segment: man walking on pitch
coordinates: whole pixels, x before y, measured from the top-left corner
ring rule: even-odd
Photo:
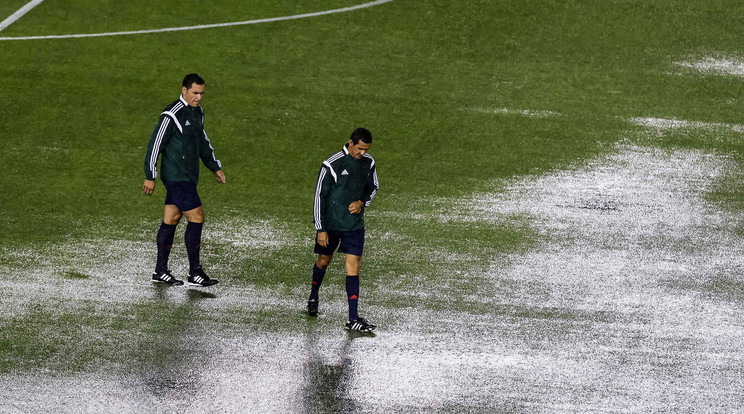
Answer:
[[[185,233],[185,242],[190,268],[188,279],[189,285],[206,287],[217,284],[218,280],[208,277],[200,263],[201,234],[204,221],[204,211],[197,190],[200,166],[199,159],[215,174],[218,183],[225,183],[225,176],[221,169],[222,165],[215,157],[211,143],[203,127],[205,114],[199,104],[204,94],[205,82],[198,74],[192,73],[185,76],[182,83],[181,96],[165,108],[160,115],[159,121],[150,138],[144,163],[145,179],[142,191],[151,196],[155,187],[155,180],[158,176],[157,165],[158,156],[162,154],[160,175],[166,190],[164,216],[157,235],[157,259],[152,281],[172,285],[183,285],[183,281],[175,278],[168,269],[168,259],[173,243],[176,228],[182,216],[185,216],[188,222]]]
[[[314,210],[314,221],[316,229],[316,242],[314,252],[319,255],[312,270],[312,284],[306,312],[311,316],[318,316],[319,290],[328,266],[337,248],[339,253],[344,253],[346,257],[346,288],[349,310],[349,318],[345,329],[367,332],[372,332],[376,327],[358,315],[359,281],[360,260],[363,252],[365,231],[363,214],[379,187],[374,158],[367,153],[372,143],[372,134],[366,128],[356,128],[343,148],[324,161],[320,169],[315,195]]]

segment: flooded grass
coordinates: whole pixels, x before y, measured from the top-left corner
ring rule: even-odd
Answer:
[[[322,291],[321,316],[315,320],[304,315],[305,286],[254,287],[248,280],[229,280],[208,291],[150,285],[146,277],[113,283],[105,277],[108,270],[128,266],[146,273],[146,261],[138,257],[146,243],[85,243],[56,246],[65,261],[82,263],[94,245],[105,245],[109,253],[77,271],[65,270],[52,290],[44,280],[59,264],[28,267],[15,296],[1,304],[5,314],[2,371],[7,388],[5,409],[41,411],[63,403],[78,410],[115,409],[134,413],[146,407],[164,412],[281,412],[454,412],[486,410],[490,412],[598,412],[623,407],[628,410],[670,412],[694,406],[726,411],[737,410],[736,383],[742,372],[742,286],[733,275],[743,264],[735,247],[741,238],[723,224],[730,214],[705,201],[706,192],[731,163],[700,151],[669,151],[621,145],[616,152],[578,169],[497,184],[507,191],[474,194],[471,199],[441,200],[447,221],[470,226],[501,222],[504,217],[532,217],[536,232],[546,234],[545,240],[522,253],[492,255],[497,250],[476,249],[464,257],[456,245],[449,251],[436,244],[406,247],[407,257],[428,256],[430,265],[374,275],[363,290],[363,312],[381,327],[374,337],[348,334],[343,328],[346,307],[340,283],[331,278]],[[293,236],[272,231],[275,241],[256,248],[280,251],[293,243]],[[226,240],[241,240],[240,227],[215,224]],[[400,233],[373,232],[373,240],[406,241],[405,226]],[[435,217],[423,210],[412,214],[409,220],[429,220]],[[53,396],[42,401],[30,397],[58,387]],[[251,245],[242,254],[233,242],[234,259],[253,253]],[[195,391],[212,393],[208,401],[194,396]],[[102,394],[95,391],[105,385],[109,390]]]
[[[454,413],[739,412],[744,362],[744,287],[740,279],[744,264],[742,131],[740,5],[730,0],[663,0],[606,2],[397,0],[366,9],[299,20],[186,32],[98,38],[0,42],[0,68],[11,101],[0,127],[6,157],[0,187],[0,413]],[[222,281],[210,289],[158,286],[150,282],[164,193],[160,183],[153,198],[141,194],[142,156],[157,113],[179,92],[182,70],[202,72],[210,88],[205,103],[210,135],[229,181],[217,186],[205,170],[199,188],[207,213],[201,254],[208,273]],[[319,318],[304,315],[313,260],[312,197],[320,161],[341,146],[356,125],[372,129],[381,189],[365,216],[368,229],[361,277],[360,314],[379,326],[374,336],[345,332],[347,313],[342,254],[333,260],[322,289]],[[101,4],[45,1],[8,29],[8,35],[85,32]],[[185,16],[225,22],[244,12],[260,17],[362,4],[362,0],[317,0],[291,6],[261,0],[246,8],[234,0],[202,3],[206,14]],[[93,23],[181,25],[168,12],[142,15],[144,8],[131,4]],[[170,265],[177,278],[188,271],[182,225],[177,230]],[[13,0],[2,18],[27,3]]]

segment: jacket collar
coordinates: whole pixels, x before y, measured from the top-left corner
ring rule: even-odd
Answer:
[[[350,153],[348,149],[348,143],[346,143],[343,148],[343,150],[346,155],[350,155]]]
[[[187,102],[185,100],[182,95],[179,95],[179,99],[185,106],[189,106]]]

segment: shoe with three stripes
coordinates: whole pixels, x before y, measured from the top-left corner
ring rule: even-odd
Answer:
[[[155,283],[164,283],[171,286],[179,286],[184,284],[183,280],[176,279],[170,272],[170,270],[164,270],[166,271],[154,272],[152,276],[152,281]]]
[[[317,299],[309,299],[307,303],[307,313],[309,316],[316,317],[318,316],[318,307],[319,303]]]
[[[368,333],[372,332],[376,327],[375,325],[371,324],[361,317],[359,317],[352,321],[347,322],[345,326],[346,330],[358,331]]]
[[[193,286],[204,287],[215,285],[220,282],[216,279],[213,279],[207,276],[202,267],[200,265],[196,270],[190,273],[188,279],[189,285]]]

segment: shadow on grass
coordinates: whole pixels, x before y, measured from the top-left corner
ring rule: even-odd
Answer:
[[[211,355],[199,338],[203,337],[199,326],[204,312],[200,309],[199,301],[217,298],[215,294],[194,289],[188,289],[185,304],[173,304],[173,298],[166,293],[171,289],[180,289],[164,285],[156,285],[153,290],[156,301],[153,311],[158,317],[145,319],[142,329],[147,329],[148,335],[141,336],[141,342],[135,346],[142,350],[134,360],[134,370],[139,372],[144,388],[150,393],[159,398],[166,398],[172,394],[176,394],[181,403],[188,403],[183,396],[192,396],[187,398],[198,398],[209,385],[203,383],[198,369],[208,362]]]
[[[320,342],[321,335],[314,331],[306,335],[307,346],[309,353],[304,370],[305,383],[303,387],[304,401],[304,406],[307,413],[328,412],[356,412],[358,407],[356,403],[349,394],[349,386],[352,381],[353,370],[349,351],[353,340],[359,336],[353,334],[349,334],[341,340],[337,352],[339,357],[329,361],[325,345]]]

